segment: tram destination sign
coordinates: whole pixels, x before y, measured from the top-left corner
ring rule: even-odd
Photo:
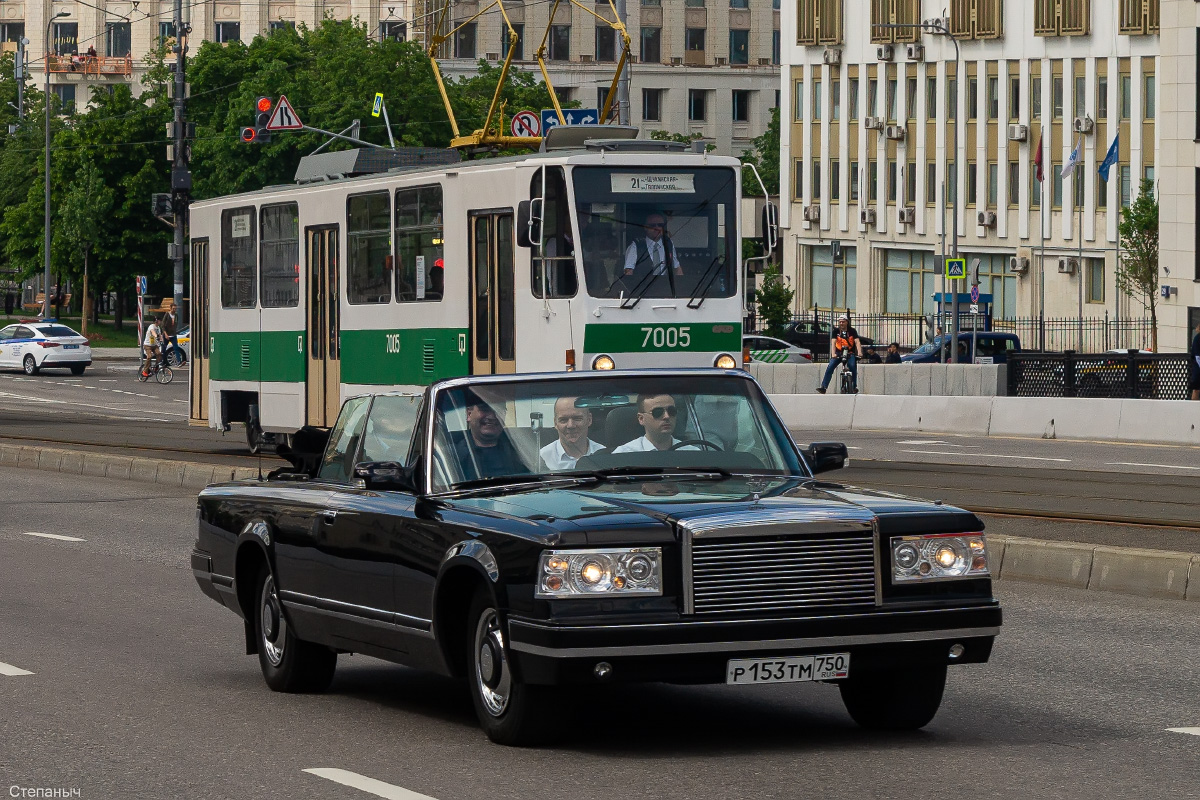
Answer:
[[[613,193],[642,193],[646,194],[695,193],[693,173],[612,173],[610,177],[610,188]]]

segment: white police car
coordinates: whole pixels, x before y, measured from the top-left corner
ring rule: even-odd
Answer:
[[[36,375],[43,368],[58,368],[69,369],[73,375],[82,375],[93,360],[87,338],[66,326],[56,322],[28,322],[9,326],[0,330],[0,369],[22,369],[27,375]]]

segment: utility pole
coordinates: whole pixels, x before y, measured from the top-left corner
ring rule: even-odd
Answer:
[[[629,125],[631,120],[630,107],[630,60],[626,59],[617,87],[618,119],[618,125]],[[616,0],[616,8],[619,19],[627,35],[628,31],[628,16],[626,0]]]
[[[24,84],[26,76],[27,56],[27,47],[30,41],[27,37],[21,36],[18,41],[18,49],[16,54],[16,58],[14,72],[14,78],[17,83],[17,111],[19,120],[24,120],[24,106],[23,102],[24,90]]]
[[[174,229],[174,238],[168,254],[173,262],[173,297],[177,314],[184,313],[185,261],[185,233],[192,182],[189,167],[188,127],[186,120],[185,108],[187,91],[186,68],[187,41],[190,28],[185,28],[182,0],[174,0],[175,63],[173,89],[174,120],[170,131],[173,144],[171,155],[171,195]]]

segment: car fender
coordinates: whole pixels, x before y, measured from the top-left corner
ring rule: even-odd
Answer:
[[[253,586],[245,583],[246,573],[244,569],[245,560],[253,554],[265,561],[268,569],[273,577],[277,576],[275,560],[273,531],[264,520],[249,521],[244,525],[237,538],[234,547],[234,589],[245,617],[248,602],[253,603],[253,598],[248,593],[253,592]]]
[[[465,675],[466,653],[466,616],[474,592],[462,591],[473,584],[486,586],[495,608],[503,613],[507,606],[507,594],[503,585],[499,583],[499,568],[493,553],[483,542],[473,539],[453,544],[445,553],[439,568],[434,589],[431,628],[447,674],[454,675]]]

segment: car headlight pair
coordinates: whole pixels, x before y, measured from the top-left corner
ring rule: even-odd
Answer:
[[[892,578],[894,582],[906,582],[988,576],[989,572],[985,537],[981,534],[937,534],[933,535],[895,537],[891,539],[892,567]]]
[[[536,596],[540,599],[555,599],[601,595],[616,596],[643,595],[657,596],[662,594],[662,552],[660,547],[575,550],[551,550],[543,552],[540,559]]]

